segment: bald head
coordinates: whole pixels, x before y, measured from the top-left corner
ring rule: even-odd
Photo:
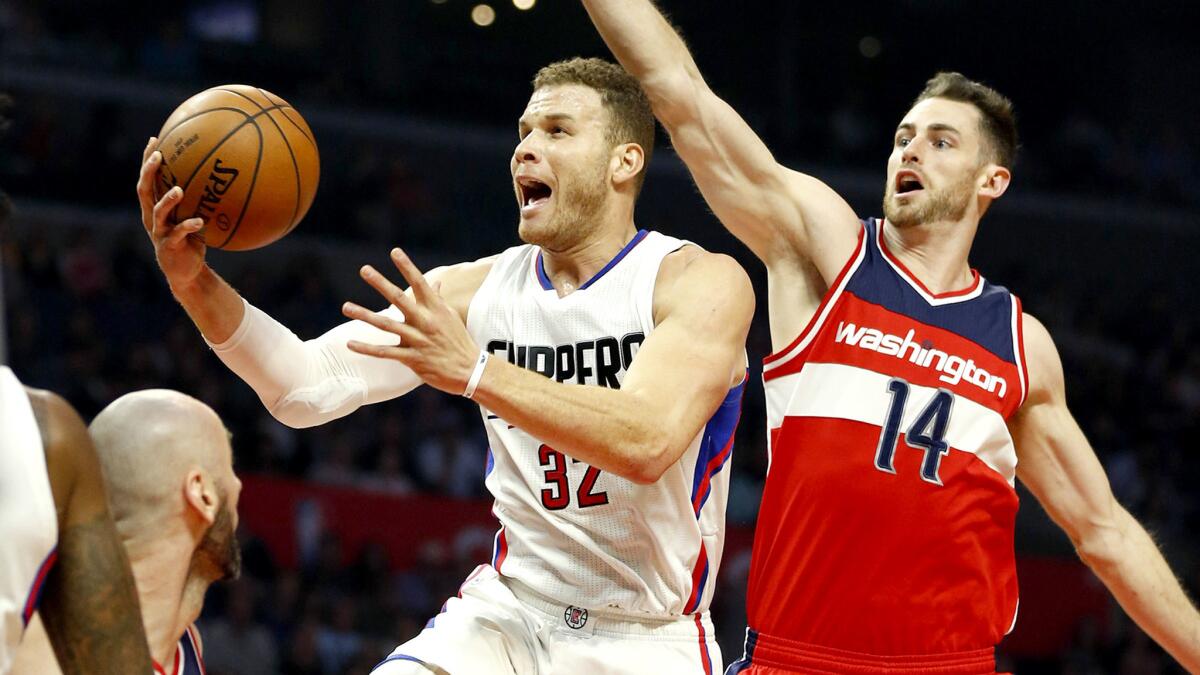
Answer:
[[[90,429],[105,477],[112,514],[123,534],[128,534],[128,528],[181,512],[184,484],[190,472],[198,469],[214,482],[232,474],[229,435],[216,413],[197,399],[178,392],[158,389],[135,392],[119,398],[104,409],[91,424]]]

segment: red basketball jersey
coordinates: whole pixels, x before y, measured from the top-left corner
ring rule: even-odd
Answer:
[[[880,232],[885,222],[865,220],[858,248],[830,288],[815,316],[793,343],[763,361],[769,430],[769,468],[756,533],[748,596],[749,650],[767,640],[786,651],[812,652],[831,663],[865,656],[959,658],[964,654],[987,655],[1014,624],[1018,600],[1013,544],[1018,499],[1014,487],[1016,457],[1006,421],[1022,403],[1028,389],[1021,343],[1021,310],[1018,298],[974,274],[970,288],[940,295],[931,294],[888,250]]]

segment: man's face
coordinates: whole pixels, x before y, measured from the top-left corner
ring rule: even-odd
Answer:
[[[219,575],[214,580],[238,578],[241,570],[241,555],[236,536],[238,521],[237,508],[242,485],[234,471],[232,463],[232,450],[227,438],[224,447],[217,453],[220,460],[220,473],[216,478],[216,489],[221,503],[215,519],[198,546],[194,556],[202,560]]]
[[[939,98],[930,98],[918,102],[906,115],[897,129],[892,152],[889,158],[883,210],[888,222],[903,227],[943,220],[955,221],[961,219],[977,194],[984,164],[980,112],[971,104]]]
[[[209,568],[215,571],[213,580],[236,579],[241,575],[241,557],[240,548],[235,534],[237,515],[231,499],[223,496],[221,507],[212,525],[205,534],[194,555]]]
[[[519,122],[520,141],[514,151],[510,164],[514,189],[520,210],[519,233],[523,241],[554,249],[564,248],[598,227],[602,209],[612,189],[609,164],[613,146],[607,137],[608,113],[597,90],[581,85],[557,85],[535,90]]]

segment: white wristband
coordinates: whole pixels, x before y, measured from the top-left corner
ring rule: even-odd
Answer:
[[[470,376],[462,395],[462,396],[471,400],[481,379],[490,355],[486,349],[481,350],[474,369]]]

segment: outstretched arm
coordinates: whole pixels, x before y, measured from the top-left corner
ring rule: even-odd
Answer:
[[[781,166],[760,138],[731,106],[716,95],[705,82],[685,43],[650,0],[582,0],[603,39],[626,70],[638,79],[650,100],[655,114],[670,134],[675,149],[690,170],[706,200],[722,223],[771,268],[794,267],[796,258],[815,265],[826,284],[831,283],[856,246],[860,223],[852,210],[841,197],[821,181]]]
[[[744,344],[755,302],[746,272],[730,258],[688,247],[667,257],[660,268],[654,299],[655,328],[641,346],[619,389],[563,384],[495,357],[488,360],[473,398],[483,407],[570,457],[638,483],[653,483],[678,459],[721,404],[733,384],[745,377]],[[344,311],[350,317],[367,321],[400,337],[400,347],[383,347],[355,344],[351,347],[361,353],[404,362],[432,386],[452,394],[463,393],[480,351],[457,315],[449,309],[408,258],[397,250],[392,257],[413,289],[410,297],[370,268],[364,268],[364,278],[405,313],[405,323],[394,322],[348,302]]]
[[[63,399],[46,391],[30,391],[30,398],[42,432],[48,470],[59,521],[58,558],[48,578],[39,611],[63,674],[123,674],[152,672],[152,666],[130,564],[108,509],[100,468],[91,439],[81,419]]]
[[[1030,397],[1009,423],[1019,455],[1018,476],[1038,499],[1052,519],[1067,532],[1081,559],[1094,571],[1133,620],[1190,672],[1200,672],[1200,617],[1147,531],[1115,500],[1102,467],[1066,405],[1063,374],[1060,358],[1046,329],[1032,317],[1024,315],[1024,338],[1030,377]]]
[[[155,203],[152,189],[161,164],[161,154],[153,150],[156,139],[151,138],[145,149],[137,189],[144,228],[152,242],[159,265],[174,296],[222,361],[254,390],[269,412],[283,423],[296,428],[317,426],[355,411],[358,407],[400,396],[421,384],[413,372],[398,362],[381,363],[346,350],[346,342],[351,339],[369,342],[395,338],[360,322],[348,322],[315,339],[306,341],[247,301],[205,262],[205,243],[196,234],[203,222],[197,217],[175,224],[170,214],[182,196],[182,190],[174,187]],[[478,263],[444,270],[449,276],[465,278],[468,283],[481,276]],[[395,307],[385,311],[395,318],[401,318]]]

